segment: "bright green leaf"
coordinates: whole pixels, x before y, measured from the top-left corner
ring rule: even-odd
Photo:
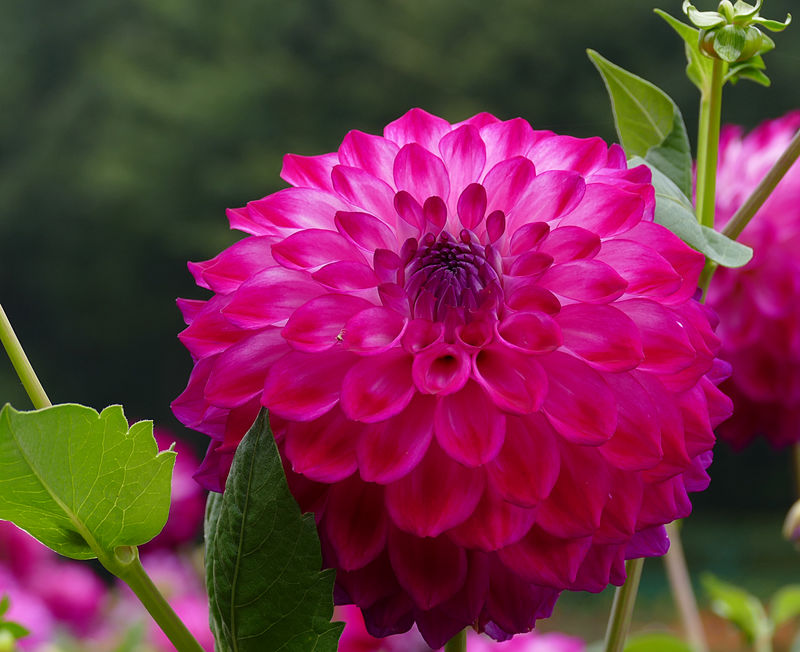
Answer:
[[[769,636],[772,630],[771,624],[760,601],[754,596],[743,589],[721,580],[710,574],[705,574],[701,579],[703,585],[711,600],[711,608],[717,615],[729,621],[736,626],[743,632],[750,643],[756,640]]]
[[[716,30],[713,45],[714,50],[722,60],[731,63],[738,61],[742,54],[745,48],[747,37],[746,29],[733,25],[726,25]]]
[[[10,606],[10,600],[8,596],[4,595],[0,600],[0,620],[2,620],[2,617],[7,613]]]
[[[720,13],[713,11],[698,11],[688,0],[684,0],[682,9],[692,23],[699,28],[707,29],[719,26],[725,24],[726,20]]]
[[[629,637],[623,652],[692,652],[691,648],[679,638],[673,635],[664,633],[653,633],[649,634],[643,634]]]
[[[783,22],[767,19],[759,16],[752,19],[752,22],[761,25],[774,32],[779,32],[784,30],[790,24],[792,19],[791,14],[787,14],[787,19]]]
[[[217,641],[217,650],[244,652],[335,652],[343,624],[330,622],[333,612],[332,597],[334,570],[321,571],[321,553],[313,515],[302,514],[288,488],[280,458],[270,427],[266,411],[262,410],[254,424],[238,446],[223,495],[212,493],[208,499],[205,530],[206,548],[206,576],[211,608],[211,625]]]
[[[155,537],[165,525],[169,509],[171,474],[176,453],[169,451],[159,453],[152,431],[152,422],[142,421],[129,428],[121,406],[110,406],[101,413],[82,405],[66,404],[29,412],[19,412],[7,404],[0,413],[0,519],[12,521],[58,553],[76,559],[87,559],[112,554],[117,546],[140,546]]]
[[[734,11],[736,19],[747,19],[751,18],[757,14],[761,7],[763,0],[758,0],[756,5],[751,5],[743,0],[737,0],[734,6]]]
[[[776,627],[787,621],[800,615],[800,585],[790,585],[782,588],[776,592],[771,601],[770,608],[770,619],[775,627]]]
[[[655,221],[669,229],[690,246],[704,254],[711,260],[725,267],[741,267],[749,262],[753,254],[752,249],[709,228],[699,225],[691,202],[668,177],[640,157],[634,157],[628,161],[629,168],[644,164],[650,166],[656,197]]]
[[[628,156],[641,156],[664,173],[688,196],[691,192],[691,153],[684,123],[678,108],[668,95],[651,83],[610,62],[593,50],[588,50],[588,55],[600,73],[610,94],[615,122],[620,141]]]
[[[687,63],[686,73],[688,77],[701,92],[708,92],[713,65],[713,60],[702,53],[699,48],[699,30],[689,26],[663,11],[655,8],[655,13],[666,21],[684,41]]]
[[[31,632],[25,627],[17,623],[3,621],[5,622],[0,622],[0,631],[4,631],[9,633],[13,639],[18,640],[29,636]]]

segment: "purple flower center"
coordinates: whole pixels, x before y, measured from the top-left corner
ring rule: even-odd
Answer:
[[[502,275],[499,269],[499,263],[491,247],[479,244],[473,234],[464,229],[458,242],[449,233],[443,232],[437,237],[429,233],[424,236],[406,266],[405,275],[405,288],[412,305],[415,317],[441,321],[453,309],[465,320],[468,311],[474,311],[483,306],[486,298],[499,295],[502,284]],[[414,250],[415,242],[405,244],[407,250]]]

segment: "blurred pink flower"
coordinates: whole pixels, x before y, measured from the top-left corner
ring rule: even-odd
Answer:
[[[757,434],[763,434],[773,446],[780,447],[800,441],[800,256],[800,166],[795,164],[738,239],[754,248],[754,257],[748,265],[739,269],[719,268],[709,288],[708,302],[719,314],[721,321],[718,332],[723,344],[720,356],[732,363],[733,373],[725,388],[735,402],[734,417],[720,427],[719,435],[738,449],[746,446]],[[725,127],[721,135],[716,218],[718,228],[727,223],[785,149],[800,125],[800,112],[794,112],[782,118],[766,122],[747,135],[738,127]]]
[[[408,632],[383,638],[375,638],[367,632],[361,610],[353,605],[335,607],[333,620],[345,622],[345,627],[338,645],[338,652],[426,652],[430,650],[415,627]]]
[[[41,598],[31,591],[24,585],[19,583],[9,570],[0,562],[0,598],[7,596],[10,601],[10,608],[4,616],[5,620],[17,623],[29,630],[30,635],[18,640],[19,647],[23,650],[33,650],[40,645],[51,641],[55,627],[55,621],[48,608]]]
[[[587,646],[581,639],[556,632],[543,634],[534,633],[519,635],[508,641],[499,643],[478,634],[471,634],[468,638],[467,652],[584,652]]]
[[[39,564],[53,557],[52,551],[9,521],[0,521],[0,564],[12,572],[17,580],[24,583]]]
[[[532,628],[536,619],[549,616],[560,589],[595,590],[624,582],[624,559],[664,554],[668,544],[662,525],[691,512],[687,491],[705,489],[714,436],[711,429],[730,414],[730,402],[715,386],[727,370],[715,357],[718,346],[710,310],[693,300],[704,258],[653,221],[654,193],[646,166],[628,169],[623,151],[596,138],[580,139],[534,130],[522,118],[503,122],[485,113],[454,125],[416,108],[386,127],[382,138],[353,130],[335,153],[309,157],[287,155],[281,176],[293,186],[228,213],[232,227],[251,234],[209,261],[189,264],[198,284],[215,292],[209,301],[180,300],[188,326],[179,336],[196,361],[187,389],[172,405],[179,420],[213,439],[197,478],[210,489],[221,491],[236,447],[262,406],[267,406],[293,491],[304,510],[315,511],[326,564],[337,569],[336,601],[361,606],[369,633],[381,636],[407,631],[415,621],[430,646],[438,647],[471,622],[500,640]]]

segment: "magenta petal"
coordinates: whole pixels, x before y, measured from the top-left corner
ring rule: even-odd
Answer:
[[[644,484],[641,475],[622,472],[612,473],[609,499],[604,508],[600,526],[593,538],[594,543],[607,544],[612,544],[626,543],[633,536],[642,502]]]
[[[599,593],[606,589],[610,578],[613,583],[624,583],[625,573],[624,558],[625,546],[617,544],[605,545],[599,545],[595,543],[588,552],[576,576],[574,589],[588,592]],[[618,581],[614,582],[615,577]]]
[[[312,352],[325,351],[339,344],[345,324],[353,315],[373,306],[367,301],[355,296],[331,294],[313,299],[294,311],[281,333],[286,340],[297,350]]]
[[[348,350],[358,353],[373,354],[385,351],[397,343],[404,333],[408,320],[396,312],[384,307],[370,307],[350,317],[344,327],[343,341]]]
[[[364,567],[375,559],[386,546],[388,523],[384,506],[384,490],[379,485],[364,483],[355,473],[352,477],[331,487],[325,511],[324,524],[329,541],[334,550],[340,566],[347,572]]]
[[[481,388],[475,382],[469,382],[459,392],[440,398],[437,406],[435,418],[435,429],[437,440],[443,449],[449,456],[467,466],[474,467],[487,463],[495,457],[503,444],[505,425],[505,417],[492,403]]]
[[[391,228],[383,221],[367,213],[351,212],[338,212],[335,218],[336,227],[338,231],[370,256],[377,249],[397,250],[398,246],[398,240]]]
[[[376,178],[383,179],[388,181],[392,179],[392,172],[393,162],[399,150],[396,144],[384,138],[352,129],[345,137],[338,151],[339,162],[344,165],[363,169]]]
[[[508,307],[514,310],[522,312],[542,312],[546,314],[553,315],[557,314],[561,309],[561,305],[559,301],[552,292],[537,285],[529,284],[525,284],[517,288],[511,293],[506,302]]]
[[[441,159],[418,144],[412,142],[401,149],[394,163],[394,180],[398,190],[406,190],[420,203],[424,202],[428,197],[436,196],[446,200],[450,191],[450,184],[446,168]]]
[[[682,282],[681,278],[669,262],[656,251],[640,243],[622,239],[606,241],[596,258],[605,262],[614,268],[628,283],[627,293],[659,297],[665,297],[673,294],[680,289]]]
[[[332,191],[331,174],[332,167],[340,162],[336,153],[331,153],[317,156],[303,156],[292,154],[288,154],[284,156],[282,169],[280,174],[281,178],[291,185],[298,187],[309,187]]]
[[[276,234],[285,229],[291,232],[301,229],[311,228],[332,229],[335,212],[342,210],[347,210],[347,206],[341,199],[331,192],[307,188],[287,188],[262,199],[249,202],[247,206],[250,218],[265,228],[265,233]]]
[[[486,191],[482,185],[475,183],[468,185],[460,195],[457,206],[457,210],[462,226],[469,230],[474,230],[483,219],[485,214],[487,203],[487,196]]]
[[[396,120],[386,126],[384,130],[384,137],[392,141],[401,147],[408,143],[418,143],[431,151],[436,151],[440,139],[452,129],[448,122],[419,108],[413,108]]]
[[[239,241],[214,258],[203,264],[200,275],[206,286],[216,292],[223,293],[235,291],[248,279],[262,271],[271,258],[271,246],[275,239],[268,237],[249,237]]]
[[[611,306],[603,305],[572,304],[564,307],[555,319],[561,329],[564,346],[597,368],[608,371],[625,371],[635,368],[644,358],[640,333],[634,322],[624,313]]]
[[[456,198],[469,184],[480,181],[486,159],[486,148],[477,128],[471,125],[464,125],[452,131],[443,137],[439,143],[439,151],[449,174],[450,186]]]
[[[217,406],[233,408],[242,405],[262,391],[267,370],[277,359],[286,354],[289,350],[278,328],[270,328],[250,336],[225,350],[216,360],[207,381],[205,389],[205,399]]]
[[[535,169],[532,163],[526,158],[520,156],[499,162],[487,174],[482,183],[486,190],[488,199],[488,211],[500,210],[507,214],[515,207],[535,177]]]
[[[365,481],[386,484],[393,482],[408,474],[420,462],[428,448],[433,435],[433,418],[436,401],[434,397],[417,394],[403,412],[387,420],[366,426],[357,446],[357,454],[360,475]]]
[[[582,175],[586,175],[605,165],[608,159],[608,147],[601,138],[579,138],[568,136],[555,135],[538,142],[529,152],[529,157],[540,171],[555,169],[559,170],[564,169],[575,170]]]
[[[539,354],[553,351],[562,344],[562,336],[559,326],[553,319],[543,312],[518,312],[497,323],[497,333],[499,337],[517,351],[530,354]]]
[[[406,407],[416,391],[412,379],[411,369],[413,358],[403,350],[393,350],[363,359],[352,366],[342,382],[341,407],[350,419],[371,423],[394,416]]]
[[[331,483],[340,481],[350,476],[356,469],[357,464],[355,451],[361,426],[350,422],[343,416],[340,410],[336,408],[316,420],[305,422],[292,422],[287,427],[284,450],[292,466],[293,471],[318,482]]]
[[[498,551],[499,557],[505,565],[526,580],[542,586],[560,589],[569,587],[576,577],[579,567],[591,546],[591,537],[572,539],[564,539],[553,536],[535,525],[522,540]]]
[[[346,292],[375,288],[380,282],[372,268],[364,263],[353,261],[337,261],[324,266],[310,275],[314,280],[330,288]]]
[[[559,433],[567,440],[578,444],[597,445],[609,440],[617,426],[616,403],[614,395],[600,374],[578,359],[560,350],[539,358],[548,379],[549,388],[543,406],[543,411]]]
[[[656,557],[663,556],[668,551],[670,543],[665,530],[664,526],[655,526],[637,532],[631,539],[626,549],[625,554],[626,559],[634,559],[642,557]]]
[[[562,219],[560,226],[575,225],[594,232],[603,237],[615,235],[629,230],[642,220],[645,206],[643,198],[639,195],[611,185],[594,183],[586,184],[584,195],[579,205]]]
[[[471,369],[471,360],[462,348],[442,343],[440,345],[428,347],[424,352],[419,353],[415,356],[412,371],[416,387],[423,393],[443,396],[460,390],[468,380]]]
[[[560,466],[560,454],[556,441],[556,436],[548,421],[540,414],[534,414],[523,418],[507,416],[506,421],[506,429],[504,443],[498,454],[487,466],[490,482],[505,500],[524,507],[533,507],[548,496],[558,478]]]
[[[585,181],[580,175],[573,171],[561,170],[551,170],[537,175],[527,186],[524,192],[513,209],[507,212],[509,223],[509,231],[513,233],[518,228],[527,223],[536,222],[547,222],[571,211],[580,202],[584,195]]]
[[[308,229],[294,234],[272,247],[272,255],[278,263],[291,269],[306,269],[313,268],[333,262],[343,260],[352,260],[364,263],[364,258],[345,237],[334,231],[315,229]]]
[[[535,133],[529,123],[520,117],[511,120],[489,124],[480,129],[481,136],[486,145],[486,169],[490,170],[496,165],[502,161],[516,157],[522,157],[526,155],[532,146],[541,136],[541,132]]]
[[[339,165],[333,168],[332,175],[333,185],[337,193],[353,207],[361,210],[389,224],[394,224],[394,190],[389,184],[361,169],[352,167]],[[344,207],[338,210],[348,211]]]
[[[583,228],[575,226],[562,226],[551,231],[538,250],[552,255],[555,263],[567,262],[578,259],[594,257],[600,249],[601,241],[597,234]]]
[[[386,486],[386,505],[394,523],[400,528],[421,537],[434,537],[466,520],[475,508],[484,490],[485,476],[482,470],[466,468],[446,455],[435,441],[431,443],[423,459],[409,474]]]
[[[410,595],[419,608],[427,610],[443,602],[454,595],[464,584],[467,572],[466,552],[444,536],[436,538],[419,538],[392,527],[389,536],[389,552],[391,563],[400,584]]]
[[[581,301],[589,303],[608,303],[620,297],[624,292],[627,286],[627,282],[617,274],[613,268],[597,260],[578,260],[570,262],[554,265],[547,270],[539,281],[541,285],[560,295],[576,301]]]
[[[486,391],[498,408],[519,414],[528,414],[540,409],[548,387],[548,379],[537,360],[530,356],[496,346],[480,351],[475,357],[473,367],[473,375]]]
[[[312,354],[300,352],[291,352],[273,364],[267,373],[262,400],[263,405],[276,415],[292,420],[303,421],[310,421],[326,413],[338,402],[343,378],[358,357],[346,352],[329,352],[322,354]]]
[[[478,549],[486,551],[494,551],[518,541],[527,534],[535,520],[535,509],[521,507],[503,500],[489,485],[472,515],[464,522],[447,532],[453,541],[468,549]]]

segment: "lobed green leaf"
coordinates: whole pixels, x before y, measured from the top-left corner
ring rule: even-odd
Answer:
[[[319,571],[323,563],[313,515],[302,513],[289,490],[266,411],[262,411],[238,447],[223,494],[212,493],[208,498],[205,529],[206,549],[206,579],[210,602],[210,620],[219,651],[254,652],[335,652],[344,624],[332,623],[334,570]]]
[[[117,546],[136,546],[146,543],[158,534],[166,522],[169,510],[171,477],[175,453],[170,451],[159,452],[152,431],[152,422],[142,420],[129,428],[121,406],[110,406],[99,414],[91,408],[74,404],[64,404],[28,412],[20,412],[6,404],[0,412],[0,519],[10,520],[56,552],[75,559],[87,559],[111,555]]]

